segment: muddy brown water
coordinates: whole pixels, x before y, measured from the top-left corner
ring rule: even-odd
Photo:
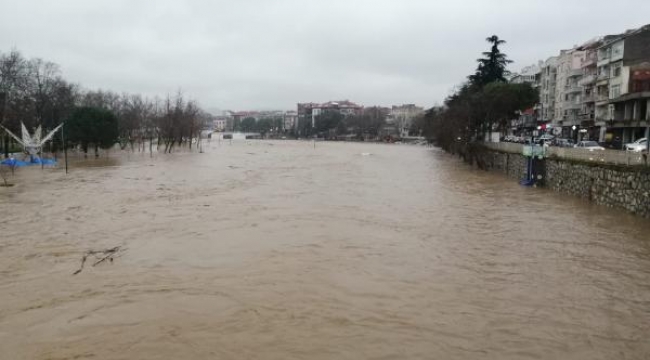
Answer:
[[[74,163],[68,176],[60,169],[20,169],[12,180],[17,186],[0,190],[0,359],[590,359],[650,359],[650,221],[543,190],[523,188],[500,175],[473,170],[448,155],[431,148],[402,145],[323,143],[295,142],[211,142],[204,153],[179,153],[170,155],[114,154],[110,158]],[[116,247],[127,248],[113,263],[105,262],[73,276],[85,251]]]

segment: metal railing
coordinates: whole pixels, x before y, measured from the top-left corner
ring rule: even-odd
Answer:
[[[583,70],[581,69],[571,69],[570,71],[569,69],[568,75],[569,77],[582,76],[583,76]]]
[[[569,86],[565,86],[565,92],[568,93],[578,93],[582,92],[582,88],[580,86],[576,85],[571,85]]]
[[[643,153],[623,151],[619,150],[592,150],[573,148],[550,147],[546,149],[546,157],[556,157],[562,159],[578,160],[599,163],[625,165],[648,165],[647,158]]]
[[[504,142],[487,142],[483,144],[487,147],[487,148],[503,152],[519,154],[523,154],[523,144],[518,143]]]
[[[582,105],[582,102],[580,101],[578,102],[574,100],[569,100],[564,102],[563,103],[563,108],[569,110],[574,109],[581,109]]]
[[[556,158],[606,164],[626,165],[637,166],[641,165],[650,166],[650,159],[643,153],[618,150],[591,150],[576,148],[568,148],[551,146],[545,148],[544,156],[548,158]],[[519,143],[497,142],[486,142],[484,144],[487,148],[508,153],[523,154],[524,145]]]
[[[605,101],[609,101],[609,95],[607,94],[597,94],[595,98],[595,101],[600,102]]]
[[[585,67],[596,64],[598,62],[598,58],[595,52],[590,54],[589,55],[588,54],[580,66]]]
[[[601,81],[599,80],[604,80],[609,79],[610,76],[609,73],[600,73],[602,74],[598,74],[596,80]]]
[[[583,78],[578,81],[578,85],[584,86],[592,83],[595,82],[597,75],[595,74],[588,74],[587,76],[586,74]]]

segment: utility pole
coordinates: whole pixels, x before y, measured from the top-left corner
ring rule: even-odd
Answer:
[[[646,132],[646,155],[650,157],[650,123],[647,127]]]
[[[5,106],[7,94],[6,92],[0,92],[0,124],[4,124],[5,108]],[[2,142],[4,137],[3,147],[4,149],[4,158],[8,158],[9,151],[8,146],[9,148],[9,143],[8,134],[4,134],[4,136],[0,138],[0,142]]]
[[[68,163],[67,152],[67,148],[65,140],[65,123],[64,121],[61,131],[62,140],[64,151],[64,155],[65,169],[65,173],[68,174]]]

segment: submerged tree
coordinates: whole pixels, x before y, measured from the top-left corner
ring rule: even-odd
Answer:
[[[111,112],[105,109],[92,107],[79,107],[73,111],[65,126],[66,135],[70,142],[79,144],[82,148],[86,156],[89,145],[95,146],[95,157],[99,156],[98,149],[100,148],[107,149],[112,147],[118,140],[119,134],[117,117]]]

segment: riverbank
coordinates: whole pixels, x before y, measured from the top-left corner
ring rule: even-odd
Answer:
[[[537,185],[551,189],[557,192],[574,196],[605,206],[624,210],[639,216],[650,218],[650,168],[643,166],[636,166],[616,165],[585,161],[556,158],[538,160],[537,170],[541,178]],[[471,165],[487,170],[500,172],[511,178],[518,180],[525,178],[527,158],[521,154],[493,149],[478,145],[471,148],[465,158]]]

